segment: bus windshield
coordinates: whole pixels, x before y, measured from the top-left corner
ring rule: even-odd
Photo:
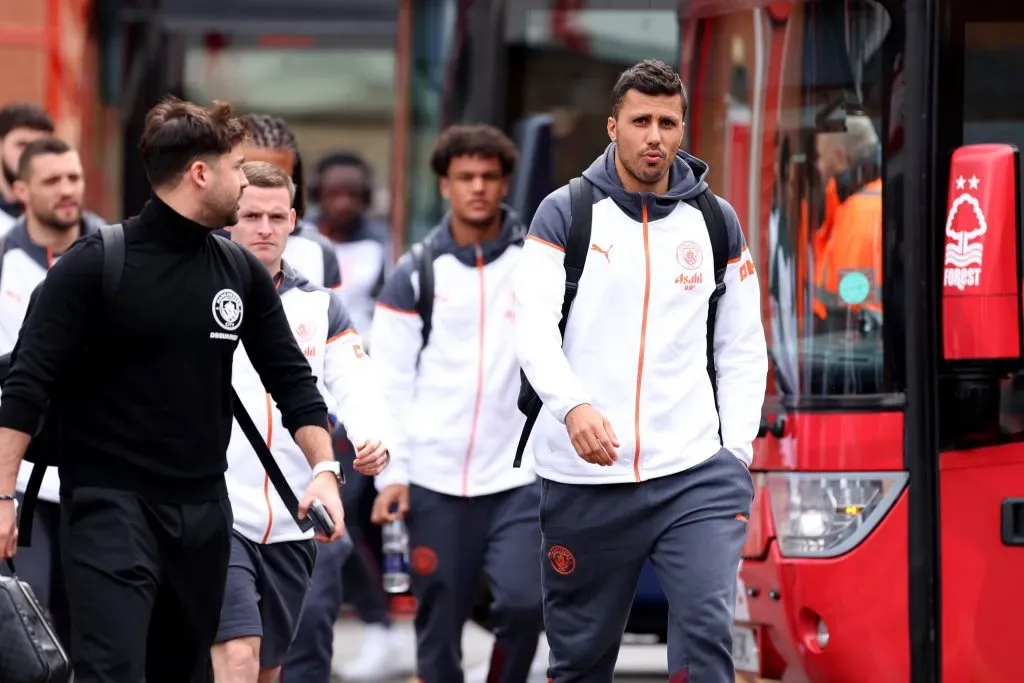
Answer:
[[[866,0],[846,3],[817,3],[794,7],[786,19],[776,86],[761,95],[775,106],[766,109],[760,126],[774,132],[770,179],[762,170],[760,195],[746,194],[747,213],[747,222],[760,224],[759,255],[767,291],[766,325],[777,392],[790,397],[835,397],[886,393],[892,390],[885,363],[884,322],[885,225],[883,207],[887,186],[883,181],[888,133],[885,88],[886,76],[899,68],[896,58],[884,50],[892,24],[881,5]],[[749,168],[748,179],[768,165],[762,160],[759,168]],[[725,182],[739,184],[732,176]]]

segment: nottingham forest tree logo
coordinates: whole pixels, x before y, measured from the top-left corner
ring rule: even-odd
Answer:
[[[987,222],[979,200],[969,191],[978,189],[981,180],[972,175],[969,180],[961,176],[956,179],[956,186],[959,193],[950,206],[945,227],[946,240],[944,263],[944,286],[954,287],[962,291],[969,287],[979,286],[983,262],[983,243],[979,240],[987,231]]]

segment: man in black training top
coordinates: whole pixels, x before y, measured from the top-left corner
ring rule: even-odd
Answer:
[[[12,495],[18,466],[50,397],[59,394],[61,429],[59,437],[63,560],[72,623],[71,646],[76,683],[175,683],[212,678],[209,653],[219,620],[229,556],[232,516],[225,485],[226,451],[232,428],[231,359],[240,340],[283,416],[283,421],[312,465],[333,460],[325,405],[305,358],[296,343],[270,276],[255,258],[211,233],[236,222],[239,197],[246,183],[241,167],[244,130],[225,103],[207,109],[171,99],[149,111],[139,149],[154,195],[139,214],[125,223],[126,259],[122,281],[110,306],[104,306],[102,287],[103,246],[99,234],[82,237],[48,273],[22,330],[0,404],[0,556],[13,556],[17,540]],[[303,514],[314,497],[322,500],[336,524],[333,541],[344,532],[338,480],[327,471],[314,479],[300,503]],[[374,474],[383,463],[358,463]]]

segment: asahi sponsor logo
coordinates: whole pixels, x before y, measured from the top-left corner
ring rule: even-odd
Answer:
[[[685,291],[693,291],[698,285],[702,284],[703,280],[702,273],[699,272],[690,274],[682,273],[674,280],[675,284],[682,285]]]

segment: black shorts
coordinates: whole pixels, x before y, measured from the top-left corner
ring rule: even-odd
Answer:
[[[248,637],[260,637],[260,668],[275,668],[283,664],[288,649],[296,633],[301,613],[310,584],[317,550],[313,540],[292,541],[264,545],[256,543],[234,532],[232,536],[230,561],[220,623],[215,643]]]

